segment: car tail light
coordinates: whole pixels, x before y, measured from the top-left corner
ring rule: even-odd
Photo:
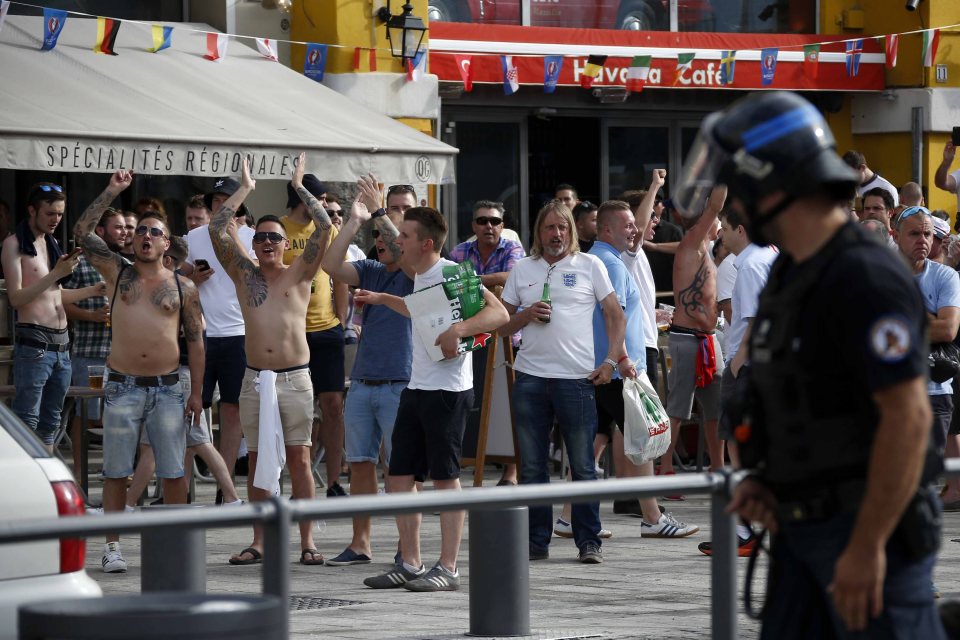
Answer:
[[[59,481],[51,483],[57,502],[58,513],[60,517],[71,516],[80,516],[85,514],[84,501],[74,481]],[[84,566],[85,561],[86,541],[82,538],[60,538],[60,573],[68,573],[81,570]]]

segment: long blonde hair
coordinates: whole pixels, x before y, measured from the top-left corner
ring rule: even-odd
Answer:
[[[552,212],[555,213],[567,223],[569,228],[569,234],[568,245],[566,248],[568,254],[579,252],[579,244],[576,226],[571,210],[560,199],[553,199],[541,208],[536,219],[530,254],[531,257],[538,258],[542,257],[543,253],[543,247],[540,234],[546,215]]]

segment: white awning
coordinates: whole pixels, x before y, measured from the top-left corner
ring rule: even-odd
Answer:
[[[116,56],[94,53],[97,20],[69,17],[54,51],[41,51],[43,20],[39,17],[9,16],[0,34],[0,168],[78,172],[109,172],[126,168],[142,174],[214,176],[239,174],[243,155],[252,156],[255,178],[289,178],[293,160],[301,150],[308,153],[307,171],[331,181],[350,182],[369,171],[386,183],[453,183],[455,148],[360,105],[277,62],[270,61],[239,40],[230,39],[225,59],[217,63],[204,59],[206,36],[174,27],[171,47],[156,54],[146,51],[153,43],[149,25],[123,22],[116,41]]]

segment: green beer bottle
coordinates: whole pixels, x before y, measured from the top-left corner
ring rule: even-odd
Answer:
[[[550,289],[548,281],[543,284],[543,290],[541,298],[541,302],[551,305]],[[539,318],[540,321],[544,323],[550,323],[550,317],[545,318]]]

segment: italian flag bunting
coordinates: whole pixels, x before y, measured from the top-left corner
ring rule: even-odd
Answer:
[[[899,34],[885,35],[885,60],[887,69],[892,69],[896,66],[898,50],[899,38]]]
[[[643,56],[634,56],[627,73],[626,90],[633,92],[641,92],[648,79],[651,64],[652,56],[647,55]]]
[[[931,29],[923,32],[923,67],[928,68],[934,66],[937,50],[939,43],[939,29]]]
[[[117,55],[114,50],[115,43],[121,21],[111,18],[97,17],[97,40],[93,49],[97,53],[101,53],[111,55]]]
[[[685,72],[692,68],[692,63],[695,57],[695,52],[688,53],[679,53],[677,59],[676,73],[673,85],[675,86],[679,83]]]

